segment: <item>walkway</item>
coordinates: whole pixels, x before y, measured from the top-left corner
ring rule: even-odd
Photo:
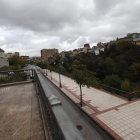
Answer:
[[[92,87],[91,88],[83,87],[82,86],[83,96],[83,101],[86,105],[82,107],[87,113],[117,140],[139,140],[140,138],[140,100],[132,101],[131,102],[127,100],[118,97],[106,92],[97,89]],[[74,80],[65,76],[61,75],[62,88],[60,89],[76,103],[78,103],[80,98],[80,91],[79,87],[74,81]],[[56,84],[59,88],[59,76],[56,72],[52,72],[52,76],[54,84]],[[49,71],[48,72],[47,71],[49,80],[51,76],[51,75]]]
[[[39,107],[37,96],[34,85],[31,83],[29,84],[25,84],[12,86],[6,87],[0,87],[0,140],[44,140],[45,138],[40,112]]]

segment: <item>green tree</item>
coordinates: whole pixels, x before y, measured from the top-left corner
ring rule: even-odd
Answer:
[[[44,62],[41,62],[37,63],[37,66],[43,69],[46,69],[47,65],[48,64]]]
[[[9,64],[12,65],[17,66],[17,68],[23,67],[30,62],[26,61],[28,60],[24,60],[16,56],[11,56],[13,57],[9,58]]]
[[[51,77],[51,81],[52,79],[52,72],[54,69],[55,68],[49,65],[48,66],[49,71],[50,69]]]
[[[121,88],[121,82],[122,82],[120,78],[116,75],[112,75],[110,76],[106,76],[104,80],[105,85],[119,89]]]
[[[140,81],[140,63],[134,63],[130,68],[132,81],[136,82]]]
[[[88,87],[91,85],[96,85],[97,80],[94,76],[94,73],[90,71],[87,70],[85,65],[81,64],[77,65],[74,65],[73,68],[72,77],[76,82],[79,86],[80,88],[81,101],[80,102],[82,108],[82,88],[81,87],[86,85]]]
[[[125,91],[130,91],[130,84],[129,80],[125,79],[123,82],[122,80],[121,89]]]
[[[116,65],[113,60],[109,57],[105,59],[107,60],[105,62],[106,72],[107,75],[112,75],[115,71]]]

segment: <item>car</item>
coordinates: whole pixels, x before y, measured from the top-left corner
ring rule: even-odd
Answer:
[[[9,73],[8,71],[8,76],[10,76],[16,74],[12,71],[10,71]]]

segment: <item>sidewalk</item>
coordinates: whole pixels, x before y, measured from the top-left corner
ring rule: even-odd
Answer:
[[[92,87],[88,88],[86,87],[82,87],[83,97],[83,103],[87,104],[82,107],[82,109],[86,112],[97,122],[105,129],[115,138],[118,140],[139,140],[140,138],[140,100],[130,101],[123,99],[111,94],[97,89]],[[62,86],[61,90],[70,98],[76,103],[80,102],[80,89],[79,87],[74,80],[65,76],[61,75],[61,80]],[[59,87],[59,77],[58,73],[52,72],[52,76],[53,80],[52,81],[55,85]],[[47,70],[48,76],[47,76],[51,81],[51,73]]]

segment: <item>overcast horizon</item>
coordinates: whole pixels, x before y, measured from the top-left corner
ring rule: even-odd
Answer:
[[[83,0],[71,0],[67,1],[63,0],[10,0],[0,0],[0,46],[6,53],[11,52],[13,53],[18,51],[22,55],[36,56],[40,56],[40,50],[44,48],[49,49],[54,48],[59,49],[59,52],[66,50],[71,50],[83,47],[85,43],[89,43],[91,47],[99,42],[106,42],[120,38],[126,36],[127,33],[140,32],[140,21],[139,17],[140,9],[140,0],[134,0],[136,1],[128,0],[87,0],[89,1]]]

